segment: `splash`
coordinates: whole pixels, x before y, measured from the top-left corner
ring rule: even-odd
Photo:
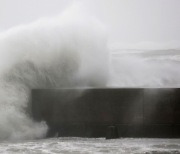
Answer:
[[[48,128],[45,122],[38,123],[32,120],[31,116],[30,92],[32,88],[52,88],[75,87],[106,87],[108,80],[108,53],[105,29],[97,20],[87,15],[82,15],[76,8],[72,7],[67,10],[61,15],[51,19],[45,18],[29,25],[23,25],[9,30],[0,34],[0,84],[0,140],[32,139],[44,137]]]

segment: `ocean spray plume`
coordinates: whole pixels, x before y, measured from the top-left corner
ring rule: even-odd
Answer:
[[[103,26],[96,20],[89,16],[83,15],[72,7],[62,15],[51,19],[43,19],[29,25],[23,25],[9,30],[0,34],[0,52],[1,56],[0,63],[1,68],[0,69],[1,78],[0,83],[0,140],[32,139],[37,138],[41,138],[47,133],[47,125],[43,122],[38,123],[33,121],[29,114],[30,110],[29,105],[30,107],[30,92],[32,88],[52,88],[75,87],[106,87],[108,80],[108,67],[109,69],[108,50],[106,44],[106,34]]]

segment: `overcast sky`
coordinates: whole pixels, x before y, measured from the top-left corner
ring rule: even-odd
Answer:
[[[111,40],[115,42],[137,43],[140,42],[159,42],[180,41],[180,0],[79,0],[83,5],[83,11],[88,11],[93,15],[106,24],[109,30]],[[54,16],[61,13],[62,11],[77,0],[0,0],[0,31],[3,31],[20,24],[29,23],[42,17],[50,16]]]

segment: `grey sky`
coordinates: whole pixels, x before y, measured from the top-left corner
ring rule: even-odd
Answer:
[[[83,4],[83,11],[87,11],[91,13],[104,23],[106,24],[110,32],[110,37],[113,42],[120,42],[133,43],[150,41],[151,42],[159,42],[180,41],[180,0],[80,0]],[[0,0],[0,31],[2,31],[19,24],[31,22],[39,18],[49,16],[53,16],[60,13],[73,2],[77,0]]]

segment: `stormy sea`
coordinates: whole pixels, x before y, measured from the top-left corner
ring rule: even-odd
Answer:
[[[57,138],[57,137],[45,139],[41,136],[34,136],[40,134],[47,129],[45,123],[37,124],[33,124],[34,122],[30,125],[26,126],[27,122],[20,119],[19,120],[24,126],[16,126],[15,121],[6,121],[5,124],[1,122],[1,128],[7,124],[6,131],[10,130],[14,132],[8,132],[8,138],[1,138],[6,134],[1,135],[0,149],[0,153],[5,154],[17,154],[21,153],[28,154],[30,153],[35,154],[55,154],[62,153],[66,154],[71,153],[80,153],[84,154],[91,153],[98,153],[100,154],[107,153],[134,154],[180,154],[180,139],[167,139],[127,138],[123,138],[108,140],[104,138],[77,138],[73,137],[61,138]],[[178,50],[146,50],[120,49],[111,51],[111,67],[114,70],[112,75],[113,81],[110,86],[125,87],[137,87],[135,86],[144,87],[160,87],[164,86],[169,87],[179,87],[180,81],[179,82],[180,72],[178,69],[180,65],[180,55]],[[21,127],[26,127],[27,131],[31,132],[31,136],[26,132],[25,134],[25,128]],[[5,123],[6,118],[1,116],[1,120],[3,118]],[[18,130],[13,130],[13,127],[17,127]],[[32,132],[29,131],[36,131],[36,133]],[[8,93],[9,97],[12,95]],[[144,77],[147,80],[143,80]],[[8,115],[11,116],[16,116],[14,115]]]
[[[45,138],[48,128],[46,121],[37,122],[32,119],[31,114],[31,106],[30,97],[31,89],[42,88],[53,88],[100,87],[180,87],[180,50],[167,45],[157,47],[156,44],[151,43],[149,47],[145,46],[128,48],[123,48],[111,45],[107,38],[106,27],[96,19],[81,13],[72,8],[63,12],[63,14],[53,18],[43,18],[38,21],[28,25],[21,25],[0,34],[0,128],[0,154],[17,154],[22,153],[26,154],[73,153],[108,153],[135,154],[142,153],[153,154],[180,153],[180,139],[142,139],[122,138],[114,140],[106,140],[103,138],[49,138]]]

